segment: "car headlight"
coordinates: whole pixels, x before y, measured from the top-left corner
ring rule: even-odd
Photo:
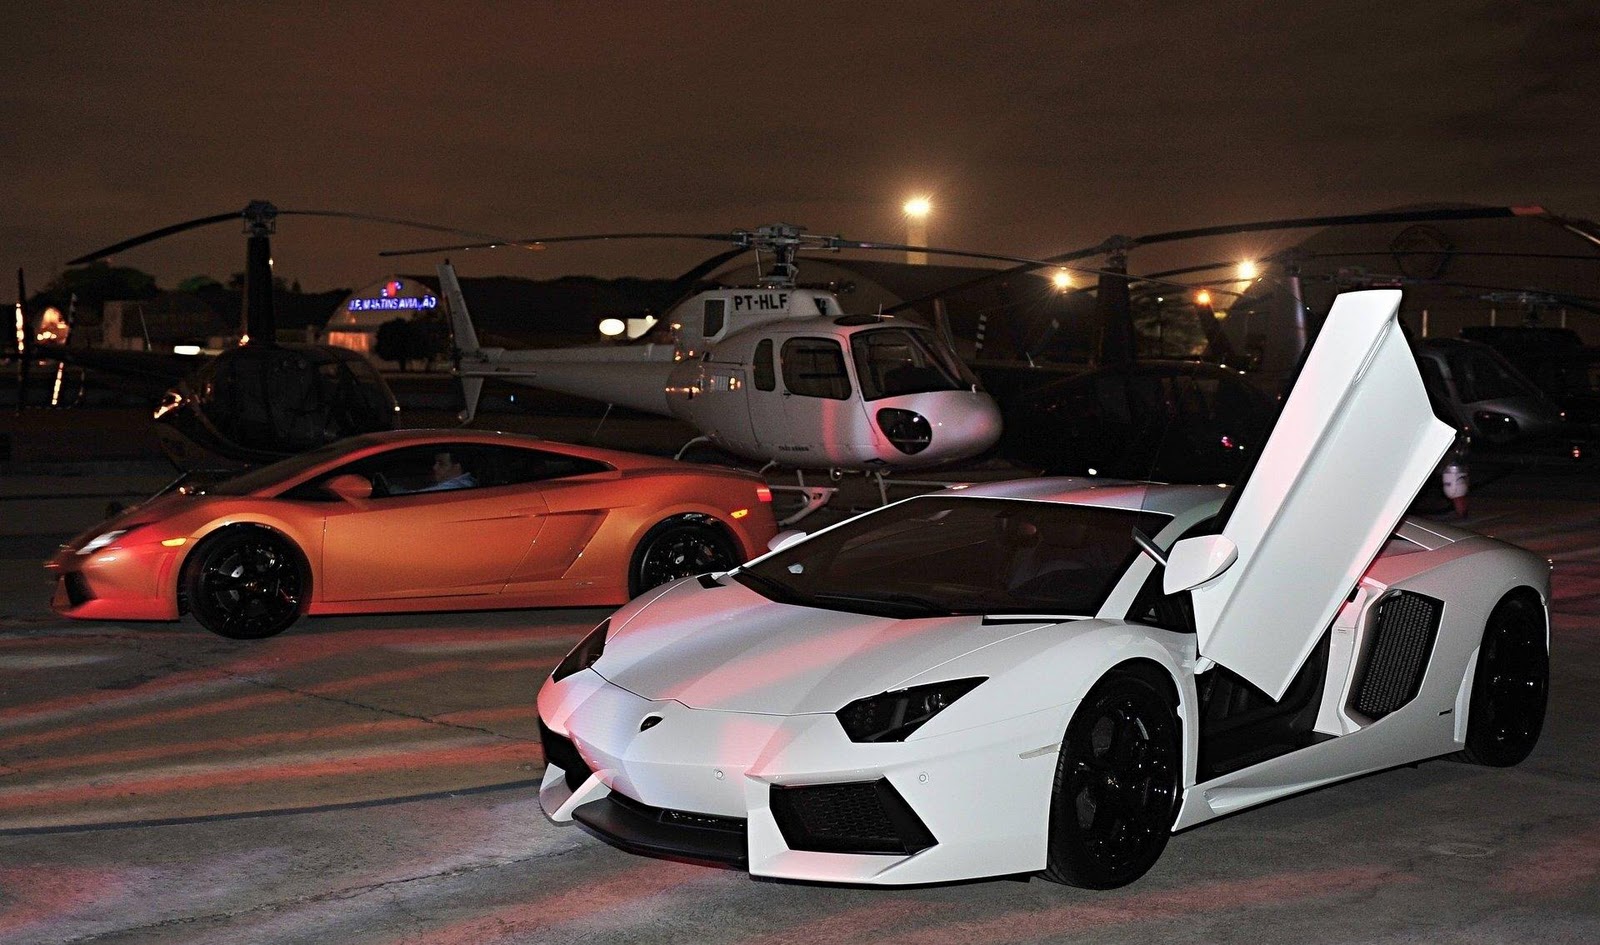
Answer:
[[[924,685],[862,698],[849,703],[836,714],[848,737],[855,742],[879,742],[902,741],[929,720],[984,681],[987,677],[976,677]]]
[[[602,656],[609,628],[609,618],[603,621],[574,648],[556,667],[551,676],[552,681],[559,681],[594,664]]]
[[[149,523],[137,523],[127,525],[121,528],[104,532],[93,538],[77,550],[76,555],[87,555],[92,554],[110,545],[126,534]]]

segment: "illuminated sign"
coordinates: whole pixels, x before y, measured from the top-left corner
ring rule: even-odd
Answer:
[[[438,299],[429,293],[421,297],[352,298],[347,305],[350,312],[378,310],[429,310],[437,307]]]

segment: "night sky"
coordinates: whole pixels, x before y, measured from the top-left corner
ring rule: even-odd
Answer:
[[[723,230],[784,220],[858,239],[904,240],[900,203],[917,192],[932,195],[931,244],[1040,256],[1123,234],[1283,215],[1351,212],[1433,201],[1537,203],[1574,216],[1600,218],[1600,7],[1592,2],[1406,4],[1386,2],[1144,4],[805,2],[235,4],[13,3],[0,18],[8,48],[0,102],[0,261],[42,287],[68,258],[148,229],[269,199],[285,208],[338,209],[425,220],[514,237],[628,230]],[[288,217],[274,243],[278,275],[313,289],[361,285],[393,271],[428,271],[433,260],[381,261],[377,249],[439,243],[437,234]],[[463,274],[671,276],[718,249],[708,243],[456,254]],[[244,267],[238,227],[227,223],[121,254],[114,262],[151,271],[165,287],[200,272],[221,279]]]

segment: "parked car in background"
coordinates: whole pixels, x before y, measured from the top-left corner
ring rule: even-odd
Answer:
[[[207,628],[229,638],[260,638],[283,631],[301,615],[619,604],[654,586],[688,575],[728,568],[762,552],[777,530],[765,481],[749,473],[500,433],[460,430],[402,430],[353,437],[203,488],[178,490],[129,509],[76,537],[45,565],[57,576],[53,607],[73,618],[172,620],[190,612]]]

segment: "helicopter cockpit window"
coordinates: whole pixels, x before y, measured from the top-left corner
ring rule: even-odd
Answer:
[[[969,386],[958,372],[939,353],[924,333],[900,328],[885,328],[855,333],[851,340],[852,352],[864,398],[868,401],[890,396],[963,389]]]
[[[704,304],[703,329],[703,337],[711,338],[719,334],[724,327],[726,315],[726,299],[707,299]]]
[[[817,338],[794,338],[785,342],[781,350],[783,378],[786,389],[796,395],[841,400],[850,399],[851,386],[845,364],[842,348],[836,340]]]
[[[762,339],[757,345],[754,353],[753,372],[753,380],[757,389],[763,391],[775,391],[776,381],[773,354],[774,345],[772,339]]]
[[[1468,403],[1530,395],[1531,391],[1493,356],[1480,350],[1451,351],[1449,356],[1450,368],[1462,401]]]

